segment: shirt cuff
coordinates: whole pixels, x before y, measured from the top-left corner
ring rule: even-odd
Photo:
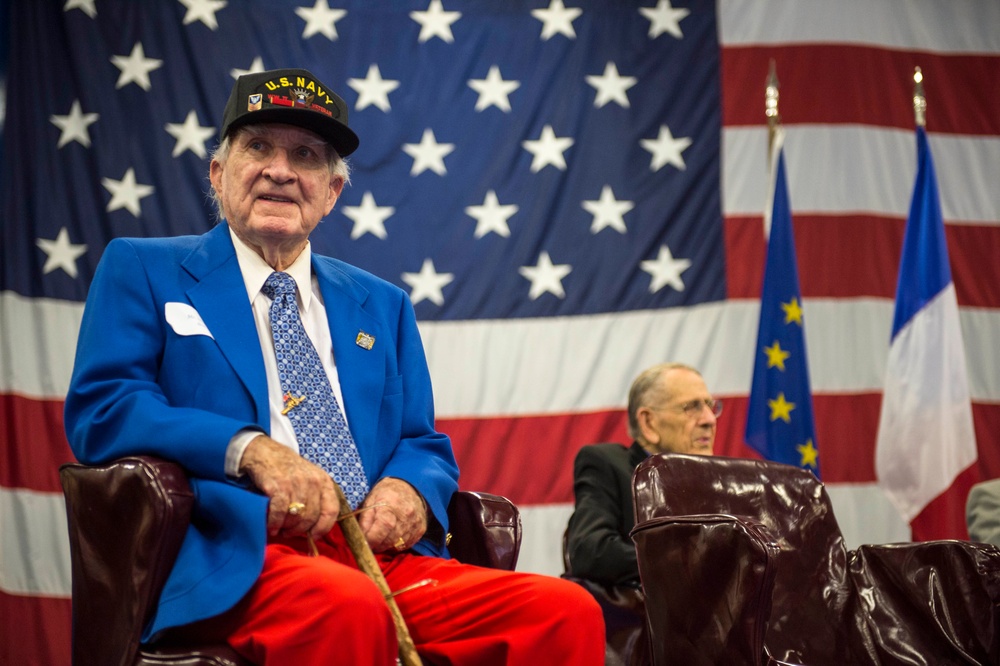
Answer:
[[[251,441],[258,436],[265,433],[257,429],[245,428],[237,432],[231,439],[227,447],[225,458],[225,473],[229,476],[238,478],[243,475],[239,470],[240,463],[245,450]]]

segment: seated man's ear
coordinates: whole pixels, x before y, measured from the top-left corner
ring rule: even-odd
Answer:
[[[655,414],[653,410],[647,407],[641,407],[636,412],[637,423],[641,434],[642,441],[651,448],[658,450],[661,438],[659,433],[655,427]]]

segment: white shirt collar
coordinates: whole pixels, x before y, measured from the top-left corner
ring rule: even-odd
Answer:
[[[231,226],[229,230],[235,248],[236,254],[249,299],[252,302],[260,292],[266,280],[275,271],[259,255],[242,241],[233,231]],[[311,244],[308,240],[306,246],[290,266],[284,271],[295,280],[303,311],[308,311],[312,296],[311,263]]]

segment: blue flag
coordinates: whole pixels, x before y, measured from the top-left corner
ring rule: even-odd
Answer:
[[[804,330],[804,323],[796,260],[790,204],[787,189],[783,150],[778,147],[773,183],[773,199],[768,247],[761,301],[761,308],[746,432],[747,443],[767,459],[810,469],[818,476],[820,470],[814,423]]]

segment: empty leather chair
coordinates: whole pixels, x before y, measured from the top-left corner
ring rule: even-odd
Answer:
[[[72,651],[74,664],[110,666],[244,666],[248,663],[226,645],[178,645],[167,643],[140,645],[140,637],[176,556],[190,518],[193,496],[183,469],[178,464],[147,456],[133,456],[102,466],[90,467],[74,463],[62,466],[60,476],[66,499],[72,572]],[[521,544],[521,524],[518,510],[507,498],[483,493],[458,492],[448,507],[452,538],[448,549],[459,561],[513,571]]]
[[[636,543],[654,664],[802,664],[808,666],[855,664],[903,665],[1000,664],[1000,549],[989,545],[952,541],[863,546],[847,550],[824,486],[809,471],[769,461],[666,454],[651,457],[638,467],[632,480],[636,523],[631,538]]]

